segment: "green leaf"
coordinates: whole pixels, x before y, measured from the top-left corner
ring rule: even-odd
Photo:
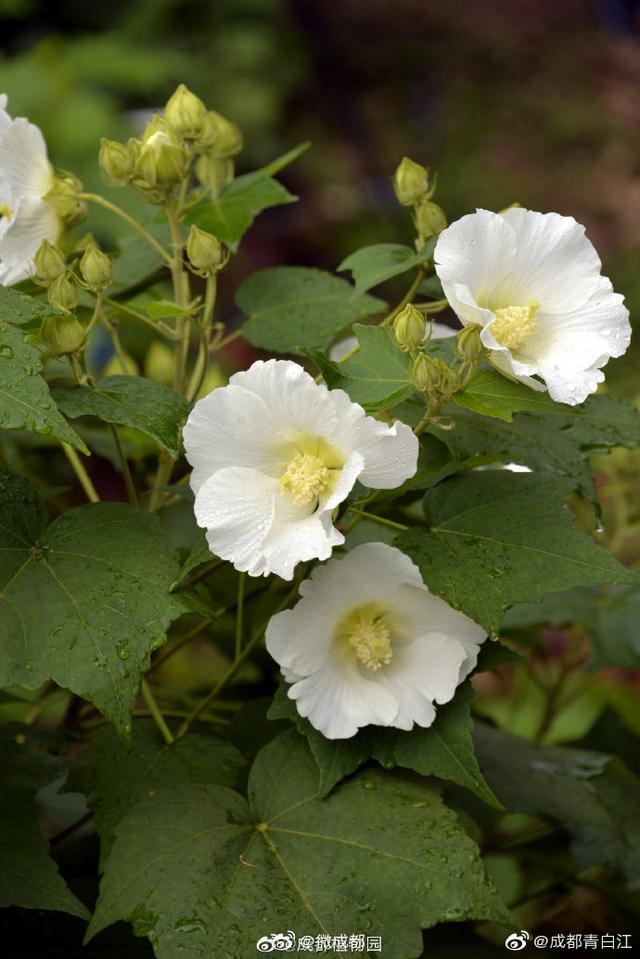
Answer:
[[[604,451],[617,446],[635,447],[640,445],[640,414],[631,403],[604,395],[591,397],[580,407],[557,407],[555,412],[543,415],[523,413],[515,414],[512,424],[485,417],[456,406],[449,406],[442,413],[455,421],[455,429],[445,431],[433,429],[434,434],[448,446],[455,460],[465,460],[479,455],[493,457],[496,461],[517,463],[538,471],[555,473],[571,479],[573,486],[595,499],[595,493],[588,457],[593,451]]]
[[[127,375],[114,375],[101,380],[93,389],[85,386],[60,387],[53,389],[53,397],[60,408],[68,417],[93,416],[107,422],[136,428],[159,443],[175,459],[179,457],[181,430],[189,411],[189,403],[173,390],[146,378]]]
[[[590,635],[592,651],[591,668],[600,668],[612,666],[630,669],[640,667],[640,635],[637,628],[640,617],[640,588],[636,586],[620,586],[598,589],[577,589],[547,595],[540,603],[519,605],[508,613],[503,624],[504,629],[546,624],[553,626],[568,625],[578,623],[585,625]]]
[[[435,240],[419,253],[404,245],[392,243],[383,243],[365,247],[356,251],[341,262],[337,268],[339,272],[351,271],[357,292],[362,293],[387,280],[417,267],[432,254],[435,244]]]
[[[126,305],[143,313],[151,319],[156,320],[181,316],[189,316],[194,312],[192,307],[181,307],[173,301],[163,298],[154,298],[145,293],[134,297],[128,301]]]
[[[410,378],[410,359],[408,354],[399,350],[392,333],[385,328],[356,324],[353,328],[360,346],[359,351],[343,363],[333,363],[321,352],[309,350],[308,354],[318,365],[328,386],[345,390],[354,402],[358,402],[369,412],[389,409],[406,399],[416,391]]]
[[[152,721],[135,721],[131,747],[127,748],[113,729],[106,729],[96,737],[82,753],[83,765],[72,770],[66,789],[85,794],[90,808],[93,812],[101,841],[101,862],[105,861],[114,842],[116,826],[136,803],[159,788],[192,783],[204,783],[232,786],[237,783],[240,769],[245,765],[244,759],[236,748],[225,741],[193,733],[183,737],[168,746],[162,739]]]
[[[180,583],[195,569],[199,566],[205,563],[211,563],[215,558],[211,551],[206,539],[205,529],[198,528],[197,537],[197,541],[184,560],[181,566],[177,577],[171,588],[174,589]]]
[[[493,371],[484,370],[476,373],[466,389],[455,394],[453,398],[457,404],[482,415],[496,417],[511,423],[514,412],[522,411],[543,413],[562,410],[546,393],[536,391],[521,383],[513,381]]]
[[[454,698],[450,703],[438,707],[436,720],[432,726],[406,731],[369,726],[347,740],[328,740],[305,719],[299,715],[294,701],[288,698],[286,683],[280,685],[268,714],[271,720],[289,719],[295,722],[299,732],[305,736],[316,761],[319,772],[319,795],[323,797],[330,793],[334,786],[366,761],[373,758],[387,768],[398,766],[410,769],[424,776],[433,776],[452,781],[469,789],[494,808],[502,807],[483,779],[474,755],[471,734],[472,729],[471,708],[473,693],[471,683],[467,682],[458,689]]]
[[[0,686],[18,685],[33,690],[49,678],[95,704],[124,734],[130,730],[130,715],[139,690],[141,674],[148,668],[151,652],[164,641],[168,624],[184,611],[180,600],[168,591],[178,572],[177,558],[157,517],[121,503],[99,503],[71,509],[47,527],[40,498],[26,482],[3,469],[0,473],[0,633]]]
[[[41,374],[42,364],[38,352],[27,341],[22,330],[0,319],[0,428],[24,430],[59,439],[84,452],[89,452],[83,441],[69,425],[55,406],[47,385]]]
[[[254,956],[257,941],[271,933],[293,931],[297,937],[364,933],[381,936],[386,959],[407,959],[421,954],[421,929],[442,921],[485,917],[508,922],[507,914],[481,864],[477,849],[452,814],[429,786],[380,771],[356,776],[323,801],[317,795],[317,770],[304,741],[294,730],[282,734],[260,751],[249,778],[248,799],[221,787],[200,784],[158,791],[135,806],[117,829],[117,838],[106,867],[89,937],[122,917],[132,922],[137,933],[149,936],[158,959],[208,959],[212,956]]]
[[[572,852],[580,868],[606,864],[620,867],[626,873],[631,889],[640,890],[640,830],[637,813],[640,803],[640,781],[618,760],[605,754],[563,747],[541,747],[478,722],[474,735],[476,750],[483,772],[508,810],[534,814],[543,814],[566,824],[572,836]]]
[[[322,349],[342,330],[353,322],[384,310],[386,303],[372,296],[358,294],[348,282],[320,270],[301,267],[273,267],[255,273],[246,280],[237,291],[236,304],[249,319],[243,325],[244,336],[255,346],[282,353],[293,352],[303,349]]]
[[[120,296],[127,291],[146,284],[166,267],[166,262],[152,246],[144,239],[136,234],[129,234],[119,242],[120,252],[116,262],[115,273],[115,282],[112,289],[114,294]],[[166,222],[145,224],[145,228],[165,249],[169,249],[171,241],[170,229]]]
[[[230,182],[221,184],[219,195],[216,199],[206,198],[201,200],[189,210],[186,216],[187,222],[211,233],[227,244],[233,251],[237,250],[240,240],[259,214],[269,208],[293,202],[297,200],[284,186],[264,171],[259,170],[239,177]]]
[[[25,908],[63,911],[84,919],[89,919],[89,913],[82,903],[72,894],[59,874],[54,860],[50,857],[48,844],[40,833],[39,824],[40,811],[35,800],[37,790],[59,778],[60,770],[47,754],[34,752],[5,735],[0,740],[0,776],[2,783],[0,794],[0,907],[19,906]]]
[[[0,318],[10,324],[29,330],[38,329],[44,317],[52,315],[61,315],[61,311],[49,305],[46,300],[40,300],[18,292],[10,287],[0,286]]]
[[[572,483],[534,474],[517,474],[506,471],[487,471],[449,479],[425,494],[424,507],[430,528],[426,530],[416,528],[400,534],[394,543],[417,563],[427,586],[457,609],[461,610],[493,634],[497,633],[505,610],[516,603],[540,599],[548,592],[578,585],[591,585],[604,582],[635,583],[639,577],[625,569],[589,536],[576,529],[565,502]]]

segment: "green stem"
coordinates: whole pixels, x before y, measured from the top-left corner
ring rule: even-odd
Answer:
[[[137,493],[128,462],[124,452],[116,426],[110,423],[110,427],[117,450],[121,466],[126,489],[129,500],[132,506],[139,508],[139,503]]]
[[[216,275],[207,278],[204,308],[201,320],[201,331],[198,355],[186,393],[187,400],[193,401],[199,392],[206,375],[209,357],[208,336],[212,321],[215,305],[217,289]]]
[[[111,298],[104,297],[104,303],[121,312],[128,316],[130,316],[147,325],[156,332],[161,332],[167,339],[176,339],[175,331],[168,328],[165,324],[152,320],[139,311],[134,309],[129,306]]]
[[[73,469],[73,470],[89,501],[93,503],[99,502],[99,497],[92,482],[77,453],[70,445],[63,441],[62,444],[63,449]]]
[[[203,633],[208,626],[212,623],[212,619],[206,618],[191,630],[174,642],[170,648],[165,650],[155,658],[148,669],[147,674],[155,670],[192,640]]]
[[[426,274],[425,268],[419,267],[415,278],[405,295],[393,310],[383,319],[379,325],[385,327],[391,325],[396,316],[413,298]]]
[[[168,265],[171,265],[171,258],[158,241],[140,224],[132,217],[121,208],[99,195],[90,193],[81,193],[80,199],[95,203],[110,211],[118,216],[123,220],[154,248],[156,251]]]
[[[238,582],[236,618],[235,643],[235,658],[239,657],[242,649],[243,627],[244,599],[246,573],[240,571]]]
[[[235,658],[223,676],[207,695],[185,720],[179,728],[175,738],[181,738],[226,685],[233,677],[240,666],[248,657],[260,640],[272,616],[284,608],[299,588],[296,582],[293,587],[286,595],[278,606],[254,633],[241,652]]]
[[[173,743],[174,738],[155,699],[151,689],[144,677],[142,683],[142,694],[148,709],[156,725],[167,744]]]
[[[183,246],[178,213],[171,205],[167,205],[166,212],[171,234],[171,241],[173,254],[171,260],[171,270],[175,302],[181,307],[186,307],[189,301],[189,295],[187,289],[188,279],[183,267]],[[177,319],[177,339],[175,359],[174,386],[177,392],[183,393],[189,344],[190,320],[188,316],[181,315]]]
[[[348,507],[348,511],[361,517],[370,519],[378,523],[398,530],[405,531],[409,529],[409,527],[405,525],[366,511],[351,506]]]
[[[215,347],[216,352],[220,350],[232,342],[243,336],[243,329],[239,329],[232,332],[218,342]]]

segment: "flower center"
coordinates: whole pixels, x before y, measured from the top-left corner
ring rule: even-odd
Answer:
[[[496,319],[492,321],[490,329],[495,340],[502,346],[511,350],[516,349],[538,329],[537,313],[539,308],[539,303],[532,301],[526,306],[511,306],[503,308],[499,308],[494,311]]]
[[[381,617],[368,616],[365,614],[352,625],[348,635],[349,644],[362,664],[374,671],[380,670],[382,666],[390,663],[393,655],[391,643],[391,632],[389,628]]]
[[[6,203],[0,203],[0,217],[4,217],[11,218],[13,214],[11,207]]]
[[[298,451],[290,461],[286,470],[280,479],[280,483],[296,502],[305,505],[312,503],[328,488],[330,481],[330,471],[319,456]]]

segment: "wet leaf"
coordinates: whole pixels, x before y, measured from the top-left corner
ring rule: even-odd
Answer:
[[[49,847],[38,826],[40,811],[35,799],[37,790],[59,778],[60,770],[46,753],[37,753],[20,744],[5,733],[0,740],[0,774],[2,785],[0,792],[0,907],[17,906],[32,909],[59,910],[84,919],[89,919],[88,910],[70,891],[60,875],[56,864],[49,854]]]
[[[383,301],[366,294],[358,294],[349,283],[324,271],[301,267],[273,267],[254,273],[237,289],[236,304],[248,318],[243,325],[244,336],[255,346],[282,353],[295,352],[304,349],[323,349],[342,330],[353,322],[382,311],[386,305]]]
[[[572,483],[536,474],[518,474],[498,469],[449,479],[426,493],[423,505],[430,529],[413,529],[399,535],[394,543],[417,563],[427,587],[495,634],[508,607],[524,601],[540,599],[548,592],[573,586],[603,583],[637,583],[638,577],[623,567],[588,535],[576,529],[566,503]]]
[[[393,243],[383,243],[361,248],[343,260],[338,267],[338,272],[351,271],[356,290],[362,293],[387,280],[417,267],[431,255],[435,246],[435,237],[420,253],[404,245]]]
[[[113,844],[115,828],[131,808],[143,797],[153,795],[157,788],[193,783],[206,783],[230,786],[236,785],[239,772],[244,763],[242,756],[232,745],[222,740],[192,733],[167,746],[151,720],[135,721],[131,746],[127,747],[113,729],[106,729],[93,740],[82,754],[82,765],[72,771],[67,786],[69,790],[84,793],[93,812],[101,841],[101,861],[105,861]]]
[[[360,932],[381,937],[387,959],[407,959],[421,955],[421,929],[442,921],[484,917],[508,922],[508,917],[482,867],[477,848],[430,787],[381,770],[355,776],[324,800],[318,798],[317,769],[303,739],[293,730],[280,735],[260,751],[249,778],[248,800],[231,790],[209,785],[195,785],[159,790],[136,805],[119,825],[115,844],[106,866],[96,911],[89,930],[89,937],[122,917],[130,920],[139,934],[149,935],[158,959],[254,956],[257,940],[272,933],[292,931],[296,936]]]
[[[28,431],[62,440],[85,453],[89,452],[83,441],[69,425],[58,410],[51,396],[47,384],[41,375],[42,364],[39,353],[26,339],[24,331],[0,319],[0,428]]]
[[[168,387],[141,377],[125,375],[117,375],[104,378],[93,389],[85,386],[60,387],[53,389],[53,396],[60,409],[71,418],[90,415],[107,422],[136,428],[164,447],[175,460],[179,457],[181,430],[189,411],[189,404],[177,393]]]
[[[125,734],[130,728],[130,714],[139,690],[141,675],[149,664],[151,652],[165,640],[167,625],[184,611],[180,599],[168,591],[178,572],[178,561],[158,518],[121,503],[97,503],[69,510],[47,527],[40,499],[28,483],[3,469],[0,473],[0,665],[0,686],[18,685],[35,691],[48,678],[94,703]]]
[[[513,381],[493,371],[483,370],[476,373],[466,389],[455,394],[453,398],[455,403],[485,416],[490,416],[511,422],[514,413],[519,411],[534,412],[544,412],[560,411],[561,407],[552,401],[546,392],[539,392],[521,383]]]

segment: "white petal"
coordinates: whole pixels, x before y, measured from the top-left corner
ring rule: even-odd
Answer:
[[[346,669],[342,663],[337,663],[330,657],[318,671],[291,686],[288,693],[289,697],[296,700],[298,712],[305,717],[328,739],[351,738],[360,727],[372,724],[386,726],[392,725],[398,711],[394,695],[380,683],[363,677],[355,664]]]
[[[281,432],[290,436],[297,433],[326,437],[335,429],[335,409],[326,386],[319,384],[298,364],[291,361],[271,359],[267,361],[257,361],[246,371],[234,374],[230,380],[230,384],[235,384],[261,397]]]
[[[7,127],[0,138],[0,171],[4,182],[8,183],[15,195],[22,198],[28,197],[39,201],[50,189],[53,184],[53,174],[47,155],[46,144],[40,130],[24,118],[18,118]]]
[[[282,669],[293,672],[301,678],[316,672],[328,658],[338,620],[332,607],[311,601],[301,600],[293,609],[284,611],[273,616],[269,622],[266,632],[266,648]]]
[[[46,239],[54,243],[58,240],[60,232],[60,222],[54,210],[44,201],[26,198],[21,201],[17,215],[0,240],[0,284],[11,285],[34,274],[34,256],[42,241]]]
[[[335,488],[322,504],[322,509],[330,512],[347,498],[352,489],[363,470],[365,463],[363,455],[359,452],[352,452],[340,472]]]
[[[428,338],[430,332],[432,340],[444,339],[456,336],[459,331],[446,324],[436,321],[432,321],[431,324],[427,320],[426,327],[425,338]]]
[[[465,311],[464,304],[460,303],[456,291],[456,285],[461,284],[467,287],[474,301],[483,305],[488,302],[509,274],[516,255],[516,240],[514,231],[504,218],[497,214],[484,210],[479,210],[474,214],[463,216],[440,234],[434,253],[434,261],[445,295],[455,312],[462,318]]]
[[[257,470],[275,478],[281,476],[286,468],[279,451],[283,443],[278,424],[261,397],[237,384],[231,384],[213,391],[196,403],[188,418],[183,434],[186,456],[193,469],[191,485],[196,494],[206,479],[220,469],[236,466]]]
[[[537,301],[546,312],[566,311],[585,303],[596,289],[601,269],[601,262],[593,246],[586,236],[584,227],[572,217],[551,213],[544,214],[520,208],[512,208],[500,215],[515,231],[517,249],[511,272],[496,295],[500,306],[525,305],[530,301]]]
[[[331,390],[330,395],[336,414],[336,428],[329,440],[340,450],[349,453],[355,450],[364,456],[364,468],[359,478],[362,483],[373,488],[385,489],[397,487],[416,473],[419,445],[417,438],[406,424],[397,421],[391,427],[366,415],[362,407],[353,403],[343,390]]]
[[[268,574],[263,547],[263,543],[274,520],[278,482],[256,471],[241,467],[231,467],[219,471],[204,482],[197,493],[195,503],[195,514],[198,524],[207,530],[207,541],[215,555],[231,561],[237,570],[245,571],[254,576]]]
[[[0,94],[0,137],[9,127],[13,121],[6,108],[7,108],[8,99],[6,94]]]
[[[429,726],[435,717],[434,702],[442,704],[452,700],[459,681],[460,671],[466,657],[465,649],[457,639],[438,633],[432,633],[428,636],[417,638],[411,643],[394,646],[394,654],[390,664],[380,671],[381,680],[387,689],[392,692],[398,704],[398,715],[393,725],[406,729],[411,729],[414,723],[420,726]]]
[[[458,681],[464,679],[476,666],[480,646],[487,638],[486,630],[461,612],[454,609],[441,598],[429,592],[426,586],[421,584],[421,588],[405,586],[399,596],[399,605],[408,619],[407,632],[414,637],[418,636],[429,642],[434,634],[443,635],[461,644],[465,652],[465,658],[462,664]]]
[[[333,546],[344,542],[344,536],[331,525],[331,514],[318,511],[310,513],[308,506],[301,506],[281,492],[278,484],[278,490],[275,496],[275,512],[273,522],[262,545],[267,569],[286,580],[292,579],[295,566],[299,563],[314,559],[327,560],[331,554]]]

